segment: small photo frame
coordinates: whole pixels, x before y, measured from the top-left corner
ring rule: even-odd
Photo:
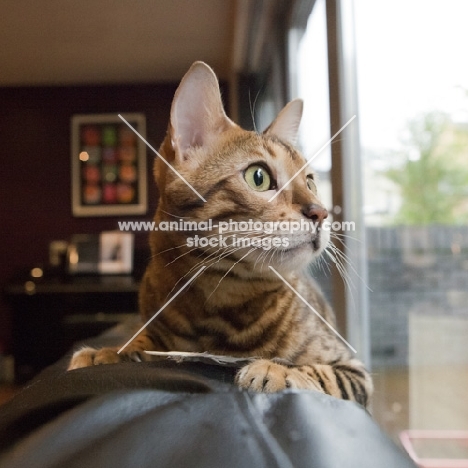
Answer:
[[[116,231],[105,231],[100,234],[100,249],[98,269],[100,274],[129,274],[132,272],[133,264],[133,234]]]
[[[72,214],[77,217],[134,215],[147,214],[147,189],[146,146],[143,140],[116,114],[73,115],[71,123]],[[146,128],[145,115],[138,113],[120,114],[142,137],[146,139]]]
[[[131,274],[133,267],[134,239],[133,233],[129,233],[117,231],[104,231],[99,234],[77,234],[72,237],[69,244],[67,254],[67,259],[68,273],[73,275],[78,274],[100,274],[104,275],[121,274]]]

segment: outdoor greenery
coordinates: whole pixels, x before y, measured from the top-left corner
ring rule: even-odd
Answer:
[[[434,112],[426,114],[410,123],[409,128],[409,138],[405,145],[403,157],[404,163],[398,167],[386,171],[385,175],[399,187],[402,200],[401,207],[394,220],[396,224],[416,225],[439,224],[455,224],[468,222],[468,128],[458,128],[446,115]]]

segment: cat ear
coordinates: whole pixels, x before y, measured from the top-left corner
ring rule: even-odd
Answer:
[[[182,161],[187,159],[187,149],[204,146],[215,136],[235,125],[225,114],[221,97],[217,78],[212,69],[203,62],[198,61],[193,64],[182,80],[177,90],[172,104],[170,121],[172,130],[172,144],[177,157]]]
[[[268,128],[263,132],[266,134],[273,135],[295,146],[297,140],[299,125],[300,125],[303,109],[303,101],[300,99],[295,99],[287,104],[280,112],[276,118]]]

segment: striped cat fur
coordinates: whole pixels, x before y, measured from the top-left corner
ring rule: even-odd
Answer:
[[[206,201],[206,203],[158,157],[155,161],[154,174],[160,196],[155,217],[156,224],[175,220],[206,221],[252,220],[266,222],[306,220],[319,228],[293,232],[224,232],[224,238],[287,238],[288,245],[264,249],[257,246],[188,246],[187,238],[197,235],[218,237],[219,232],[155,231],[150,234],[151,258],[140,288],[140,312],[144,324],[203,266],[207,267],[154,321],[118,355],[116,348],[93,349],[85,348],[74,353],[69,366],[70,370],[93,365],[132,360],[138,361],[152,359],[143,350],[204,352],[215,354],[259,358],[239,370],[236,381],[240,388],[260,392],[277,392],[288,388],[318,391],[367,406],[372,392],[372,381],[362,363],[354,358],[350,350],[298,297],[269,266],[281,274],[330,325],[335,326],[334,314],[308,272],[308,265],[319,258],[329,244],[329,233],[320,227],[328,215],[317,195],[313,174],[307,165],[302,171],[305,159],[294,146],[302,113],[302,100],[289,102],[263,134],[243,130],[225,115],[216,75],[205,63],[195,62],[183,79],[173,100],[168,131],[160,150],[161,154]],[[284,185],[298,170],[300,174],[283,190]]]

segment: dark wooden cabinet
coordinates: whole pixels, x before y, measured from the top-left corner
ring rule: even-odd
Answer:
[[[11,309],[12,318],[13,352],[15,363],[15,378],[18,383],[27,381],[45,367],[57,360],[70,350],[75,343],[98,334],[138,311],[138,283],[132,276],[84,276],[74,277],[41,278],[36,280],[29,278],[16,280],[7,285],[4,292]]]

